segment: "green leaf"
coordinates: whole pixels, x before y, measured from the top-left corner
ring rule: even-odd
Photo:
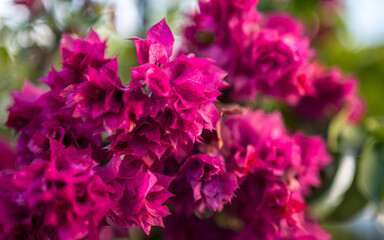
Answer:
[[[327,218],[328,221],[332,221],[343,222],[351,219],[365,207],[368,202],[368,201],[359,190],[356,183],[356,177],[351,187],[346,192],[342,201],[339,205]]]
[[[384,144],[371,137],[367,141],[364,147],[361,159],[360,167],[358,176],[358,186],[360,190],[367,198],[371,199],[378,204],[380,204],[381,200],[382,193],[384,189]]]
[[[347,111],[344,109],[338,113],[331,121],[328,130],[328,145],[329,149],[333,152],[337,152],[340,150],[339,147],[339,143],[340,137],[347,124],[348,119],[348,115]]]
[[[367,129],[371,136],[373,136],[377,141],[382,142],[384,143],[384,117],[380,116],[373,116],[375,117],[370,117],[366,119],[365,124],[365,128]]]

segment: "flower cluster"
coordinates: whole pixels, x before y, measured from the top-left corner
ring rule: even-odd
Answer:
[[[267,170],[273,174],[279,176],[287,176],[298,180],[302,191],[311,186],[318,186],[320,182],[318,174],[321,168],[328,164],[330,159],[326,149],[324,141],[319,137],[311,137],[299,132],[293,135],[288,134],[281,117],[279,113],[266,114],[261,111],[249,112],[239,115],[232,115],[225,117],[221,129],[222,147],[224,156],[227,160],[227,166],[240,178],[245,176],[254,169],[260,169]]]
[[[130,101],[141,103],[142,112],[132,131],[118,131],[113,137],[112,147],[127,154],[134,155],[144,160],[149,167],[154,163],[165,159],[172,155],[180,160],[187,156],[193,145],[199,138],[203,129],[213,130],[218,120],[218,112],[213,104],[220,94],[218,88],[223,86],[222,80],[226,74],[209,60],[197,58],[192,55],[187,56],[181,55],[171,62],[168,58],[172,55],[174,39],[168,26],[162,21],[149,30],[146,40],[134,39],[140,66],[132,69],[132,77],[128,93],[123,96]]]
[[[1,239],[23,239],[32,236],[38,239],[80,239],[85,237],[92,231],[97,230],[97,225],[104,217],[113,203],[109,195],[113,192],[113,188],[103,183],[99,176],[95,175],[89,170],[92,166],[92,159],[81,156],[69,156],[80,158],[70,159],[61,145],[56,142],[58,149],[52,150],[50,161],[36,161],[22,169],[14,172],[2,171],[1,176],[1,194],[0,205],[3,213],[0,220],[1,230]]]
[[[106,58],[106,45],[93,30],[84,41],[65,34],[59,49],[63,60],[61,70],[52,69],[47,76],[40,80],[51,88],[47,92],[27,82],[21,91],[13,93],[14,104],[9,110],[10,114],[6,125],[19,133],[17,167],[23,169],[12,172],[4,172],[2,176],[2,199],[4,208],[9,209],[1,222],[1,233],[3,237],[18,236],[30,232],[37,236],[56,236],[61,239],[96,238],[98,229],[108,226],[118,226],[129,228],[140,226],[149,234],[151,226],[163,226],[162,218],[170,214],[164,203],[172,194],[167,190],[174,177],[165,175],[164,162],[167,157],[181,161],[188,155],[196,141],[200,141],[202,130],[213,131],[219,118],[218,112],[213,104],[220,93],[218,88],[222,86],[225,73],[208,60],[197,58],[192,55],[179,57],[170,62],[174,40],[171,30],[163,20],[149,30],[146,40],[135,39],[140,66],[132,69],[132,80],[129,86],[123,85],[118,75],[117,58]],[[21,217],[7,223],[6,218],[13,215]],[[15,214],[16,208],[23,212]]]
[[[216,103],[221,89],[228,84],[223,81],[227,74],[210,60],[196,57],[192,54],[173,56],[174,36],[163,19],[149,30],[145,39],[132,38],[135,44],[139,66],[131,69],[132,79],[128,85],[124,85],[118,75],[118,62],[116,57],[109,58],[106,54],[106,44],[93,30],[85,40],[64,34],[60,49],[63,67],[59,70],[53,69],[40,80],[50,88],[45,91],[27,81],[22,90],[13,93],[14,103],[9,109],[9,116],[6,125],[18,134],[17,159],[11,154],[6,155],[10,162],[0,173],[0,237],[6,239],[33,237],[39,239],[86,239],[113,238],[115,233],[122,237],[121,230],[140,226],[148,235],[152,226],[165,226],[164,234],[172,239],[208,239],[219,236],[223,239],[328,239],[329,237],[304,211],[307,207],[303,198],[311,193],[311,188],[320,185],[320,170],[331,161],[324,142],[320,136],[308,136],[303,133],[290,134],[280,114],[240,109],[236,112],[223,108],[220,115]],[[199,25],[186,31],[191,34],[204,28],[195,43],[228,71],[228,81],[233,86],[233,96],[246,98],[245,89],[252,95],[260,91],[298,103],[302,97],[326,98],[320,85],[328,81],[340,84],[342,89],[351,83],[319,73],[319,86],[308,81],[305,72],[312,68],[307,65],[312,54],[302,26],[283,14],[263,16],[253,8],[257,0],[224,1],[213,0],[201,2],[202,14],[194,16]],[[218,212],[240,224],[236,227],[227,227],[210,217]],[[348,104],[356,104],[355,91],[352,86],[349,91],[342,91],[335,98],[345,98]],[[340,109],[345,102],[327,98],[328,102]],[[181,228],[176,226],[180,221],[189,221]],[[216,44],[206,42],[212,35]],[[173,215],[165,204],[172,205]],[[193,214],[206,219],[200,221]]]
[[[222,158],[220,159],[217,157],[206,154],[195,154],[187,158],[177,173],[175,182],[173,183],[172,190],[176,195],[174,203],[177,212],[189,215],[195,211],[200,214],[203,214],[210,211],[222,211],[224,204],[229,203],[234,195],[234,191],[238,188],[237,179],[232,173],[226,171],[224,162]]]
[[[294,107],[295,111],[300,115],[311,120],[320,120],[328,119],[339,111],[344,107],[347,109],[349,119],[353,121],[358,121],[362,117],[364,110],[364,102],[357,92],[358,82],[355,78],[346,76],[344,76],[338,68],[327,69],[318,64],[314,64],[315,70],[313,74],[313,85],[315,90],[315,94],[311,96],[304,96]]]
[[[256,10],[257,1],[251,0],[236,1],[222,0],[214,0],[204,1],[199,1],[200,11],[193,13],[191,17],[192,23],[185,27],[184,33],[186,46],[184,51],[191,51],[201,56],[214,59],[218,65],[228,72],[226,80],[230,85],[229,98],[235,101],[254,100],[255,96],[266,95],[283,100],[290,105],[297,108],[302,116],[310,118],[327,119],[333,114],[345,106],[349,109],[351,120],[358,120],[362,115],[364,108],[361,97],[357,94],[355,81],[347,79],[338,70],[319,70],[319,65],[313,60],[314,50],[310,48],[310,40],[305,35],[305,29],[302,23],[285,13],[280,12],[263,14]],[[313,112],[317,107],[321,107],[319,111]]]
[[[303,196],[310,193],[310,187],[318,186],[320,182],[319,170],[330,162],[330,157],[326,151],[325,144],[320,137],[312,137],[299,133],[290,135],[285,128],[281,116],[277,113],[265,114],[261,111],[255,112],[247,112],[241,115],[234,115],[224,118],[222,129],[223,152],[230,166],[235,170],[242,181],[241,190],[237,192],[237,197],[229,208],[231,214],[243,220],[246,226],[238,239],[284,239],[288,238],[298,239],[302,235],[312,236],[316,239],[327,239],[327,237],[321,237],[303,227],[307,222],[303,211],[306,207]]]
[[[308,136],[300,132],[293,135],[289,134],[279,113],[266,114],[260,111],[247,111],[235,114],[227,111],[223,115],[218,132],[207,134],[205,143],[198,146],[196,150],[202,153],[192,155],[184,164],[178,174],[185,172],[181,177],[177,176],[172,189],[176,195],[175,207],[183,203],[182,207],[175,209],[177,214],[186,213],[192,207],[199,213],[203,215],[209,214],[209,210],[221,210],[222,206],[218,203],[228,202],[228,193],[232,193],[236,183],[240,186],[234,193],[237,197],[232,199],[232,203],[223,208],[225,213],[242,223],[242,228],[229,239],[301,239],[305,236],[312,239],[329,239],[329,235],[305,215],[304,211],[307,207],[303,198],[311,192],[311,187],[319,186],[320,182],[319,171],[332,160],[327,152],[325,142],[318,136]],[[194,202],[189,201],[187,188],[193,196]],[[180,181],[189,184],[189,188],[179,185]],[[220,180],[222,184],[217,184],[213,177]],[[220,164],[226,167],[222,170]],[[313,227],[317,231],[310,231]],[[183,194],[177,194],[183,190]],[[233,179],[237,181],[227,181]]]

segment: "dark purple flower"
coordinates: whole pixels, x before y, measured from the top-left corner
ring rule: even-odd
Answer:
[[[28,81],[25,81],[22,91],[16,91],[12,93],[14,101],[14,105],[9,108],[9,114],[7,122],[4,124],[8,127],[18,132],[22,130],[29,132],[33,132],[41,119],[41,113],[43,109],[43,101],[39,99],[44,93],[45,91],[35,86]]]
[[[278,30],[270,29],[263,29],[250,45],[248,49],[250,56],[244,56],[242,64],[237,69],[239,76],[244,78],[237,81],[236,78],[227,80],[234,86],[233,96],[237,99],[245,97],[247,98],[255,96],[255,94],[260,93],[266,94],[285,99],[290,103],[294,103],[300,97],[306,94],[310,93],[310,83],[302,81],[299,77],[302,74],[306,74],[306,70],[305,65],[312,53],[309,49],[309,41],[305,38],[299,38],[290,34],[281,35]],[[253,95],[247,96],[248,93]],[[241,69],[245,72],[241,73]]]
[[[87,156],[79,152],[71,154],[74,149],[66,149],[57,142],[58,152],[52,148],[51,161],[36,161],[24,168],[13,173],[7,172],[1,172],[1,190],[0,206],[3,213],[0,219],[1,230],[0,232],[3,237],[10,237],[24,232],[31,236],[38,238],[43,236],[55,239],[81,239],[87,236],[90,230],[100,222],[113,204],[109,196],[114,191],[111,187],[104,184],[100,178],[91,172],[92,160]]]
[[[68,34],[64,34],[60,45],[60,51],[63,61],[63,66],[69,69],[78,70],[83,70],[89,67],[97,68],[103,65],[107,59],[105,51],[106,47],[106,42],[101,40],[100,38],[94,30],[91,31],[85,40],[75,38]],[[47,83],[49,85],[52,87],[51,85]]]
[[[297,177],[300,184],[301,189],[304,194],[308,194],[311,187],[318,187],[321,185],[320,170],[330,163],[331,159],[324,141],[320,136],[307,136],[301,132],[297,132],[293,137],[301,149],[301,157],[302,161],[301,165],[298,170]]]
[[[186,51],[192,51],[201,56],[208,57],[216,61],[218,65],[229,73],[226,79],[232,88],[230,93],[233,100],[252,100],[256,95],[265,94],[285,100],[290,104],[297,102],[303,95],[311,94],[313,90],[311,80],[307,77],[308,73],[307,65],[313,54],[309,44],[309,40],[303,36],[303,27],[298,21],[287,15],[277,13],[265,16],[257,12],[256,7],[257,1],[238,1],[212,0],[212,1],[199,1],[200,10],[192,15],[192,24],[185,29]]]
[[[266,114],[261,111],[250,111],[243,114],[224,116],[222,122],[220,134],[223,142],[222,154],[226,159],[226,163],[229,170],[233,172],[239,177],[245,176],[251,171],[256,168],[263,168],[273,170],[281,174],[288,168],[297,164],[300,160],[300,150],[289,136],[285,128],[281,115],[277,113]]]
[[[295,36],[303,36],[305,31],[305,27],[304,26],[299,20],[288,14],[284,12],[272,12],[274,13],[270,13],[266,14],[264,19],[263,20],[263,27],[269,29],[273,29],[279,32],[279,34],[283,35],[287,34],[291,34]]]
[[[113,187],[115,191],[112,198],[115,203],[115,205],[108,214],[109,218],[117,225],[127,228],[131,228],[137,226],[141,226],[144,231],[148,234],[152,226],[164,226],[162,218],[169,215],[170,213],[167,206],[163,205],[166,200],[173,195],[167,190],[173,178],[153,172],[148,169],[139,160],[132,158],[134,159],[124,159],[121,163],[115,162],[110,164],[120,164],[115,180],[109,183]]]
[[[266,171],[257,171],[247,177],[236,194],[237,196],[228,208],[230,214],[239,218],[244,222],[245,227],[236,239],[286,239],[280,236],[290,237],[294,236],[291,231],[291,228],[300,227],[302,223],[302,219],[303,211],[306,207],[301,196],[297,193],[290,189],[289,185],[282,179]]]
[[[343,108],[347,108],[351,120],[356,121],[360,119],[364,112],[364,102],[357,92],[358,81],[352,77],[344,76],[341,71],[335,68],[329,70],[317,64],[314,65],[315,70],[313,76],[313,81],[315,92],[315,94],[310,96],[304,96],[295,108],[296,112],[305,117],[312,120],[326,120],[333,116]]]
[[[185,214],[190,215],[195,210],[201,214],[211,211],[221,211],[226,203],[230,203],[235,191],[238,187],[236,177],[232,174],[225,171],[223,159],[203,154],[196,154],[187,158],[179,170],[178,170],[176,179],[171,189],[177,195],[174,199],[175,209],[179,214]]]

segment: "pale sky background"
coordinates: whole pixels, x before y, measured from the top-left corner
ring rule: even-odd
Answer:
[[[354,39],[359,43],[366,45],[376,45],[384,42],[384,0],[346,0],[346,20],[347,26],[351,33]]]

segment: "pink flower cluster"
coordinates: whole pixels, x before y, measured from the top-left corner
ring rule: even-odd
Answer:
[[[190,219],[190,208],[203,216],[208,214],[212,211],[223,210],[223,203],[233,202],[224,206],[224,213],[242,223],[242,228],[230,234],[228,239],[329,239],[329,235],[308,217],[304,211],[307,207],[304,197],[310,194],[312,188],[320,185],[320,170],[330,162],[331,158],[327,152],[325,143],[320,136],[308,136],[300,132],[292,135],[286,130],[280,114],[276,112],[267,114],[260,110],[238,113],[224,112],[218,132],[214,133],[206,133],[205,142],[198,145],[195,151],[200,153],[191,156],[183,164],[174,182],[171,186],[171,191],[176,195],[174,203],[176,215],[169,218],[182,218],[185,212]],[[178,234],[179,230],[170,226],[169,235]],[[237,195],[232,199],[227,196]]]
[[[304,197],[310,193],[310,188],[320,184],[319,170],[331,161],[330,157],[327,152],[324,141],[319,137],[311,137],[301,133],[290,135],[285,128],[281,116],[277,113],[266,114],[261,111],[247,112],[241,115],[234,115],[224,118],[221,135],[223,143],[222,152],[225,156],[230,167],[235,170],[241,182],[241,191],[236,192],[237,196],[228,210],[232,216],[233,215],[243,220],[246,226],[236,239],[307,239],[301,237],[306,236],[315,239],[326,239],[330,238],[318,226],[319,231],[311,231],[305,226],[309,224],[314,225],[314,223],[309,222],[303,211],[306,207]]]
[[[313,73],[313,85],[315,90],[315,94],[311,96],[304,96],[294,107],[295,112],[300,115],[311,120],[326,120],[338,112],[343,108],[347,109],[349,119],[352,121],[357,121],[363,117],[364,109],[364,101],[358,94],[358,80],[350,76],[344,76],[339,69],[335,68],[329,69],[317,64],[314,64],[315,70]]]
[[[2,173],[2,207],[8,211],[0,221],[2,236],[7,237],[31,232],[37,236],[57,236],[62,239],[98,238],[97,231],[108,225],[129,228],[140,225],[147,234],[152,226],[163,226],[162,218],[170,214],[168,208],[163,204],[172,194],[167,190],[174,177],[165,175],[164,162],[167,157],[181,161],[188,155],[196,141],[200,141],[202,131],[215,129],[219,116],[213,103],[218,95],[225,73],[210,61],[192,56],[181,56],[170,62],[174,39],[171,31],[163,20],[150,29],[145,40],[135,39],[140,66],[132,69],[132,80],[129,86],[124,86],[117,73],[118,69],[117,58],[106,58],[106,42],[101,40],[93,30],[84,41],[65,34],[60,47],[63,68],[58,71],[54,69],[41,80],[51,88],[47,92],[27,82],[21,91],[13,93],[15,103],[9,110],[10,114],[6,125],[20,134],[18,145],[18,171]],[[15,209],[24,210],[12,221],[7,220]]]
[[[249,112],[239,115],[232,115],[223,118],[223,124],[221,128],[222,148],[222,153],[226,159],[228,168],[240,178],[242,178],[256,169],[266,170],[277,176],[282,176],[287,177],[291,180],[298,181],[297,187],[302,194],[309,194],[309,187],[320,186],[320,179],[319,175],[320,169],[329,163],[330,157],[327,152],[325,143],[321,137],[311,137],[299,132],[290,136],[285,127],[281,115],[277,112],[266,114],[261,111]]]
[[[118,59],[106,57],[106,45],[93,30],[85,40],[68,35],[64,36],[60,48],[62,60],[62,70],[53,69],[41,81],[49,86],[49,90],[43,90],[27,82],[22,90],[13,93],[14,103],[9,109],[7,126],[19,134],[17,149],[17,167],[0,171],[0,237],[6,239],[33,237],[39,239],[107,239],[113,237],[113,232],[140,226],[148,235],[152,226],[165,226],[164,234],[173,239],[205,239],[223,235],[222,239],[328,239],[329,235],[305,214],[306,205],[304,199],[312,188],[320,185],[320,171],[330,160],[324,141],[319,137],[312,137],[301,133],[289,134],[279,113],[266,114],[261,111],[244,111],[238,114],[224,109],[220,116],[215,103],[225,82],[226,73],[209,60],[196,57],[192,54],[178,56],[171,61],[175,37],[163,19],[149,30],[145,39],[133,38],[140,66],[131,69],[132,79],[127,87],[118,76]],[[250,54],[261,82],[274,79],[275,84],[264,83],[268,93],[277,94],[282,76],[290,75],[289,87],[293,91],[283,96],[288,97],[299,94],[294,81],[311,53],[301,49],[308,44],[306,40],[297,39],[282,26],[279,31],[269,30],[257,35],[258,41],[266,46],[253,45]],[[240,37],[233,41],[241,41],[254,26],[253,22],[260,19],[261,15],[252,9],[256,1],[237,0],[232,2],[238,18],[231,18],[230,24]],[[209,216],[218,211],[242,224],[238,230],[222,227]],[[275,47],[282,51],[279,61],[290,62],[290,66],[278,66],[267,58]],[[276,17],[265,22],[265,26],[279,26],[284,20]],[[288,43],[296,49],[292,60],[285,57]],[[304,93],[312,88],[300,77]],[[171,205],[175,212],[163,222],[170,212],[166,203]],[[228,7],[225,1],[217,1],[224,10]],[[234,55],[246,49],[230,49]],[[248,20],[240,29],[239,20]],[[199,221],[192,213],[207,219]],[[298,26],[295,32],[299,35],[303,30]],[[223,41],[230,40],[218,32]],[[198,229],[206,233],[189,233]],[[186,221],[183,226],[177,226],[179,221]],[[270,66],[280,68],[268,72]],[[201,4],[208,8],[212,2]]]
[[[344,76],[337,70],[327,70],[317,64],[313,58],[315,51],[310,48],[310,39],[305,36],[305,28],[300,22],[287,14],[280,12],[264,14],[257,11],[256,6],[258,1],[252,0],[233,1],[229,0],[199,0],[200,10],[190,16],[191,24],[185,27],[184,33],[186,46],[184,51],[193,52],[200,56],[214,59],[217,64],[229,73],[226,80],[230,85],[229,98],[235,101],[254,100],[257,95],[266,95],[280,99],[297,109],[299,113],[308,118],[328,119],[332,115],[344,107],[349,109],[351,120],[356,121],[361,117],[364,111],[364,104],[356,89],[357,82]],[[314,112],[318,105],[321,111]]]

